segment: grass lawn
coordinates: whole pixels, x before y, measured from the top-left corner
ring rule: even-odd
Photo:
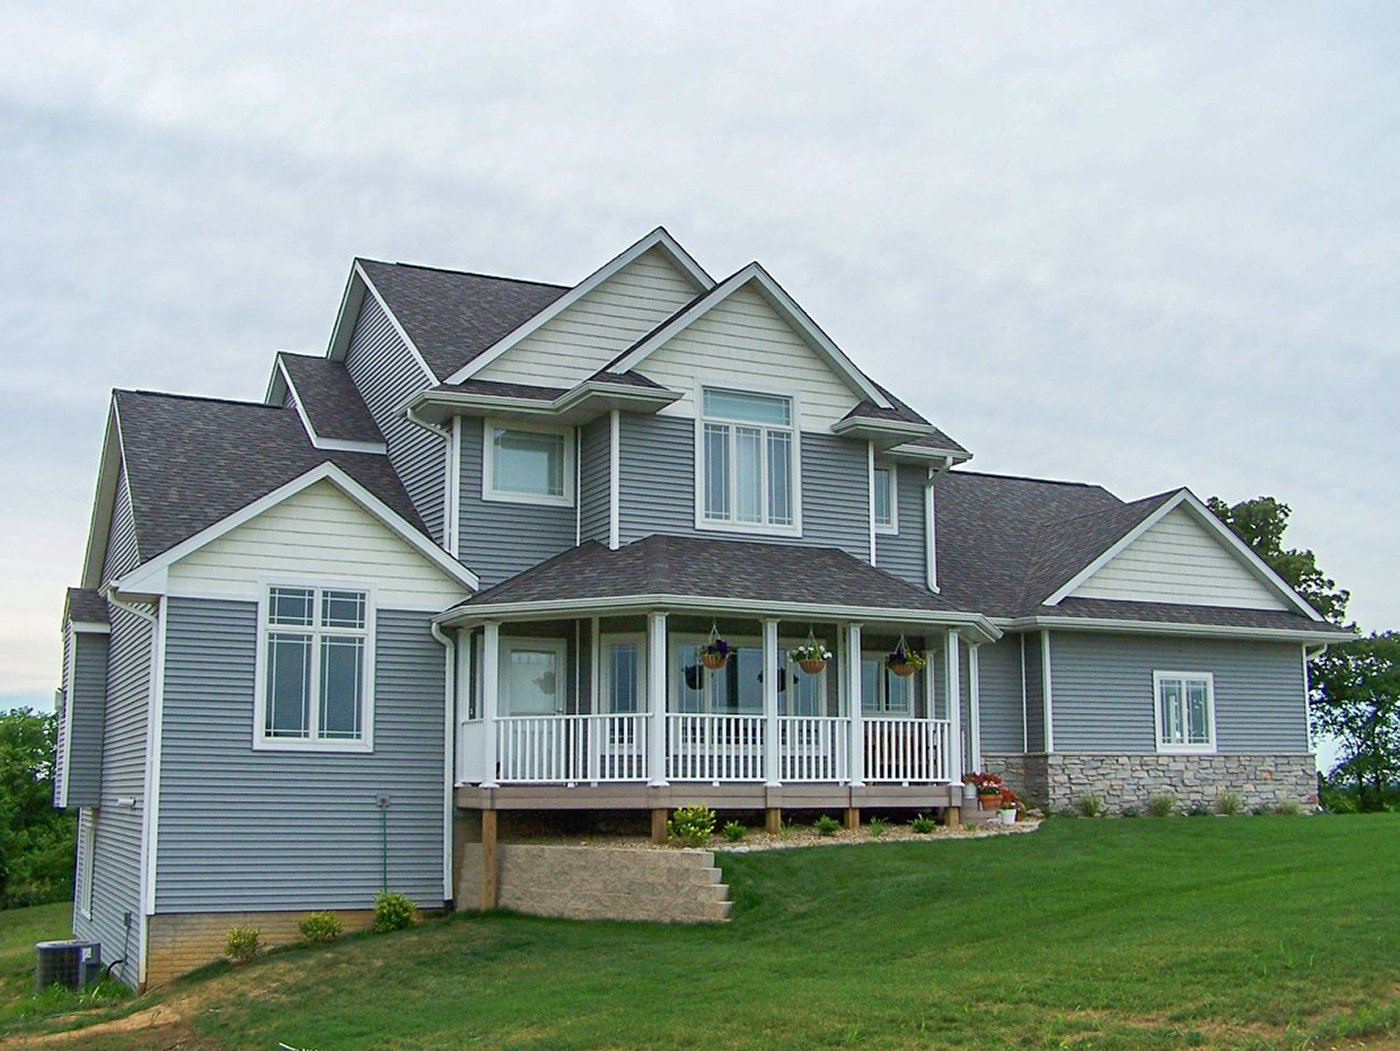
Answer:
[[[153,1030],[101,1031],[63,1045],[74,1048],[267,1048],[368,1049],[720,1047],[1254,1047],[1351,1046],[1354,1038],[1400,1035],[1400,815],[1050,821],[1036,834],[992,839],[820,848],[728,856],[722,862],[738,903],[734,922],[714,928],[568,922],[502,915],[460,916],[397,935],[356,937],[328,949],[287,951],[242,968],[218,967],[157,994],[168,1024]]]
[[[34,945],[39,941],[63,939],[72,937],[72,903],[57,903],[24,909],[0,910],[0,1012],[33,993],[35,960]]]

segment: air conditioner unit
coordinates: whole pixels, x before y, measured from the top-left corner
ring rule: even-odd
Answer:
[[[39,942],[36,946],[35,992],[40,992],[49,985],[58,984],[74,990],[79,989],[101,974],[100,944],[96,942],[75,940]]]

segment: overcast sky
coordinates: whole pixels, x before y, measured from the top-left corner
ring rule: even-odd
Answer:
[[[78,580],[109,389],[119,386],[260,399],[275,349],[322,352],[353,255],[573,283],[648,230],[664,224],[718,277],[759,258],[853,358],[972,450],[978,469],[1100,482],[1126,500],[1186,484],[1201,496],[1276,495],[1295,509],[1289,537],[1353,592],[1351,612],[1367,630],[1400,626],[1397,367],[1400,363],[1400,4],[842,4],[501,4],[187,5],[169,10],[10,1],[0,7],[0,355],[0,704],[50,705],[58,678],[62,588]]]

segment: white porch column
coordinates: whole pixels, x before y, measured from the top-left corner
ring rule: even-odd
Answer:
[[[982,756],[980,714],[979,657],[980,644],[969,643],[968,662],[970,738],[970,761],[974,770],[982,770]]]
[[[483,788],[497,788],[497,755],[499,672],[499,622],[489,621],[484,624],[481,684],[482,715],[484,732],[483,739]]]
[[[963,763],[961,731],[960,667],[959,632],[955,629],[949,629],[945,642],[945,692],[949,709],[950,728],[949,773],[950,785],[955,788],[961,788],[963,772]]]
[[[778,619],[763,619],[763,695],[765,720],[764,743],[764,765],[766,786],[777,787],[780,783],[779,734],[779,684]]]
[[[648,748],[649,784],[656,786],[668,784],[666,777],[667,650],[667,613],[653,611],[648,618],[648,655],[647,666],[648,688],[647,692],[650,715],[648,734]]]
[[[849,783],[853,786],[864,786],[864,743],[861,686],[861,624],[855,622],[846,625],[844,655],[844,665],[841,671],[846,685],[850,736],[849,741]]]

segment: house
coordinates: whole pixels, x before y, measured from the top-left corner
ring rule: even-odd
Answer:
[[[80,812],[74,934],[97,941],[128,983],[156,982],[220,953],[225,931],[243,921],[284,932],[309,910],[334,909],[359,922],[385,884],[432,908],[456,905],[468,840],[486,860],[473,885],[490,903],[500,816],[641,815],[655,830],[672,807],[694,802],[776,818],[784,808],[936,810],[959,821],[967,771],[1000,770],[1026,797],[1055,808],[1093,792],[1117,809],[1171,791],[1186,805],[1235,791],[1249,804],[1307,800],[1315,788],[1306,703],[1306,655],[1340,636],[1183,488],[1126,503],[1101,487],[970,471],[971,453],[860,369],[758,263],[718,282],[660,228],[572,287],[356,259],[324,356],[277,354],[261,404],[118,389],[111,402],[82,578],[67,598],[56,804]],[[788,652],[809,641],[832,655],[804,669]],[[733,650],[722,668],[706,668],[703,650],[720,638]],[[926,658],[918,671],[886,660],[896,647]]]

